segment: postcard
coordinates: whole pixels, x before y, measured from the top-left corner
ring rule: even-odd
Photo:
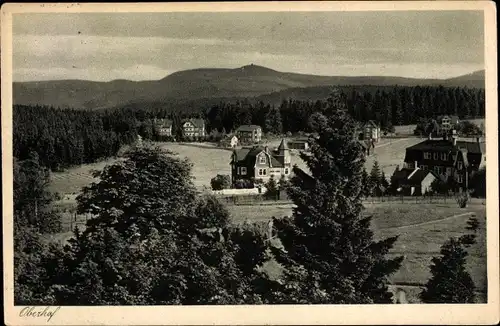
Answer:
[[[156,325],[479,324],[496,324],[499,320],[498,120],[496,6],[489,1],[383,1],[369,2],[306,1],[298,2],[100,3],[4,4],[1,9],[2,172],[5,324],[14,325]]]

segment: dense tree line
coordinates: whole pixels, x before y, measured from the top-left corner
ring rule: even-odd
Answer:
[[[483,89],[433,87],[396,87],[390,88],[386,87],[381,89],[366,91],[355,88],[345,88],[340,90],[339,97],[346,106],[350,115],[356,120],[363,122],[370,120],[376,120],[383,129],[390,130],[391,126],[413,124],[445,114],[458,116],[462,119],[469,118],[483,117],[485,113],[485,94]],[[261,101],[254,103],[250,101],[222,102],[217,105],[213,105],[205,114],[209,129],[215,128],[219,130],[233,130],[242,124],[247,124],[251,123],[263,126],[266,132],[287,132],[312,131],[307,121],[311,115],[324,109],[328,104],[326,100],[304,101],[290,99],[282,101],[278,107]]]
[[[111,111],[84,111],[35,106],[17,106],[13,107],[13,155],[20,160],[27,159],[31,151],[38,153],[41,164],[53,170],[57,170],[68,166],[94,162],[99,159],[116,155],[120,148],[125,144],[130,144],[137,136],[137,123],[135,117],[126,111],[115,110]]]
[[[276,134],[287,133],[310,132],[309,117],[316,112],[320,112],[329,105],[327,100],[308,101],[284,100],[278,105],[245,99],[223,101],[211,106],[190,107],[183,111],[173,112],[171,108],[158,106],[135,108],[126,108],[98,111],[85,111],[35,106],[14,106],[14,156],[21,160],[26,159],[31,151],[37,151],[41,164],[54,170],[84,163],[90,163],[102,158],[114,156],[123,145],[130,144],[139,135],[147,139],[159,140],[152,118],[170,118],[173,122],[173,136],[182,141],[182,121],[187,118],[201,118],[205,120],[207,133],[224,133],[233,131],[242,124],[254,124],[262,126],[265,132]],[[386,87],[381,89],[366,91],[355,88],[344,88],[339,93],[339,99],[347,108],[350,115],[357,121],[375,120],[386,130],[391,130],[392,126],[419,123],[442,114],[455,114],[462,118],[484,116],[485,100],[484,90],[463,88],[425,87]]]

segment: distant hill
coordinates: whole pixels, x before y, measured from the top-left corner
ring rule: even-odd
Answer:
[[[196,99],[257,97],[265,94],[276,93],[290,89],[297,89],[318,86],[367,85],[386,86],[395,85],[408,86],[427,85],[462,86],[484,88],[484,71],[449,79],[420,79],[397,77],[365,76],[361,77],[329,76],[323,76],[281,72],[257,65],[249,65],[233,69],[209,68],[180,71],[167,76],[161,80],[151,81],[140,81],[116,80],[108,82],[99,82],[79,80],[68,80],[25,82],[13,82],[13,96],[14,104],[33,105],[48,105],[58,107],[69,107],[79,109],[94,109],[125,106],[134,103],[157,103],[184,102]]]

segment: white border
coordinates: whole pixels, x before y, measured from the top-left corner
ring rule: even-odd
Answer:
[[[469,325],[474,324],[498,324],[500,314],[499,287],[499,264],[498,173],[498,141],[497,137],[498,123],[496,44],[496,10],[494,2],[480,1],[435,1],[401,2],[397,1],[353,2],[305,2],[190,3],[170,3],[62,4],[4,4],[1,9],[1,33],[2,154],[3,220],[4,238],[4,299],[5,323],[9,325],[146,325],[197,325],[212,324],[216,325],[305,324],[337,324],[341,325],[364,324],[430,324],[434,325],[451,324]],[[176,12],[199,11],[219,12],[244,11],[252,12],[275,11],[376,11],[397,10],[401,11],[416,10],[484,10],[485,27],[486,111],[486,147],[488,155],[487,202],[487,247],[488,303],[472,305],[312,305],[213,306],[81,307],[62,307],[48,324],[42,319],[20,318],[19,313],[23,307],[13,307],[12,168],[12,14],[30,12],[152,12],[169,11]]]

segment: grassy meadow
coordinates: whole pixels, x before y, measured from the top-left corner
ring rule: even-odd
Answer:
[[[169,150],[179,155],[179,157],[188,158],[193,165],[193,182],[198,189],[210,186],[210,179],[219,174],[230,174],[230,161],[231,151],[227,149],[217,147],[211,143],[176,143],[158,142],[157,145],[164,149]],[[71,168],[63,172],[52,173],[51,180],[50,190],[64,195],[76,194],[85,186],[97,180],[92,175],[92,170],[101,170],[108,164],[115,162],[118,158],[111,158],[100,162],[91,164],[86,164],[76,167]],[[402,165],[405,153],[405,148],[417,143],[422,140],[415,138],[403,138],[401,139],[382,139],[376,146],[373,155],[367,156],[366,167],[369,171],[373,164],[374,160],[378,160],[379,164],[389,178],[397,164]],[[298,151],[292,151],[292,164],[296,164],[300,167],[306,169],[305,165],[298,155]],[[280,139],[269,141],[268,146],[272,148],[279,146]]]
[[[431,257],[438,255],[440,246],[451,236],[458,236],[463,232],[470,214],[475,214],[481,223],[478,243],[470,249],[471,255],[468,259],[468,267],[479,291],[484,292],[486,288],[485,207],[481,202],[474,202],[465,209],[460,209],[451,197],[449,202],[432,204],[416,201],[373,203],[365,202],[365,213],[373,216],[372,228],[377,239],[398,235],[399,238],[389,255],[404,255],[405,259],[402,268],[391,278],[395,285],[406,292],[409,302],[418,302],[417,294],[420,290],[419,286],[425,283],[429,277],[429,269]],[[53,173],[50,190],[66,196],[55,204],[63,215],[65,232],[50,236],[48,240],[66,242],[72,235],[71,229],[75,227],[84,228],[85,216],[74,216],[76,194],[85,186],[96,180],[92,176],[92,170],[99,170],[118,159],[111,159],[97,163],[79,166],[60,173]],[[193,165],[193,182],[198,189],[209,187],[211,178],[218,174],[230,174],[230,150],[219,148],[209,143],[156,143],[161,147],[189,159]],[[388,178],[397,165],[402,165],[406,148],[423,140],[413,137],[394,139],[383,139],[376,145],[374,154],[367,158],[366,167],[369,170],[376,159]],[[280,202],[272,205],[227,205],[234,223],[266,221],[272,217],[289,216],[292,212],[293,205],[285,202]],[[279,275],[280,267],[271,261],[264,267],[270,274]],[[298,156],[297,152],[293,152],[292,163],[305,169],[305,164]],[[271,148],[279,146],[280,139],[267,143]]]

